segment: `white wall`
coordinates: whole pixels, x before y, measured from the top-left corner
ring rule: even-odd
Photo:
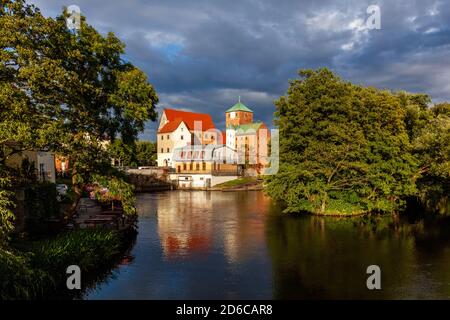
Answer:
[[[36,164],[39,174],[39,178],[41,175],[41,168],[43,167],[44,172],[46,181],[53,182],[54,184],[56,180],[55,167],[55,159],[54,154],[53,154],[49,152],[45,152],[39,151],[37,157],[37,164]],[[42,164],[43,166],[40,165]]]
[[[233,129],[226,129],[226,145],[231,148],[235,150],[236,150],[235,139],[235,130]]]
[[[157,160],[158,166],[165,166],[165,160],[169,161],[168,162],[168,167],[176,167],[172,160],[173,158],[173,150],[176,148],[183,147],[190,144],[191,138],[191,134],[184,122],[181,122],[177,129],[172,132],[164,134],[166,140],[166,135],[170,135],[170,139],[173,143],[171,149],[169,153],[165,152],[161,154],[159,146],[157,152]]]

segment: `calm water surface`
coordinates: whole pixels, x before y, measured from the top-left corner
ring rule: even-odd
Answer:
[[[427,298],[450,299],[450,223],[449,219],[397,218],[390,217],[336,218],[285,215],[261,192],[206,192],[172,191],[168,192],[138,195],[139,233],[130,254],[106,281],[99,283],[85,295],[86,299],[313,299],[356,299],[377,298],[388,299]],[[372,264],[380,265],[382,272],[382,291],[370,291],[366,289],[366,267]]]

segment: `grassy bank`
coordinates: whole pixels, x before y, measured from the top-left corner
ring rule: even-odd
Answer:
[[[51,239],[36,241],[15,243],[12,249],[0,249],[0,300],[23,299],[70,298],[78,298],[82,293],[78,290],[69,291],[66,287],[67,274],[66,270],[69,265],[77,265],[81,268],[83,290],[97,278],[108,272],[128,246],[131,238],[129,234],[121,234],[114,231],[92,230],[77,230],[79,231],[68,232]]]
[[[262,180],[258,179],[254,177],[245,177],[241,178],[225,182],[214,186],[213,189],[219,190],[236,189],[244,188],[249,187],[261,187],[262,185]]]

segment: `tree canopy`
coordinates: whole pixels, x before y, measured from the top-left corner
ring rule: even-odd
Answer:
[[[300,71],[301,78],[291,81],[287,94],[276,101],[276,123],[280,131],[280,171],[268,179],[268,194],[286,203],[286,211],[306,211],[322,214],[341,214],[371,212],[391,212],[402,208],[407,197],[419,195],[426,181],[431,178],[433,187],[443,192],[444,186],[436,186],[437,176],[448,182],[448,160],[449,152],[448,125],[447,106],[439,105],[429,110],[430,97],[421,94],[397,93],[359,86],[344,81],[327,69]]]
[[[117,139],[108,146],[108,150],[109,154],[114,161],[116,165],[121,166],[129,166],[133,167],[138,166],[152,166],[156,165],[156,160],[157,154],[156,147],[156,143],[148,141],[137,141],[134,143],[130,143],[126,144],[122,139]]]
[[[67,13],[63,12],[58,18],[47,18],[42,15],[39,9],[23,0],[2,0],[0,8],[0,151],[0,167],[5,168],[6,160],[14,154],[26,150],[48,150],[67,156],[71,164],[73,188],[79,200],[84,185],[90,181],[94,175],[102,174],[106,175],[111,174],[106,145],[119,134],[125,143],[133,144],[139,132],[143,130],[146,121],[156,119],[155,107],[158,101],[157,94],[144,73],[122,57],[125,46],[112,32],[102,35],[82,17],[80,29],[75,32],[67,29],[66,23]],[[69,213],[74,211],[76,200]]]

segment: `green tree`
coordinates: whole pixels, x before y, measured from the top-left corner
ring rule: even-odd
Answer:
[[[448,212],[448,199],[450,192],[450,103],[443,103],[433,106],[429,111],[430,116],[426,124],[417,129],[418,133],[413,141],[414,153],[418,159],[420,164],[419,170],[416,176],[419,190],[419,197],[428,209],[442,213]]]
[[[117,139],[107,147],[110,154],[110,156],[118,166],[151,166],[156,165],[156,159],[157,155],[156,148],[156,144],[152,142],[148,141],[137,141],[134,143],[130,143],[128,144],[124,143],[122,139]]]
[[[157,162],[157,156],[156,143],[148,141],[137,141],[136,148],[136,154],[138,165],[143,166],[155,166]]]
[[[1,72],[0,102],[2,106],[2,116],[0,140],[1,146],[0,159],[1,161],[14,152],[36,148],[48,148],[68,157],[71,164],[73,189],[76,195],[74,203],[67,213],[67,218],[73,214],[85,184],[91,181],[95,174],[107,175],[111,173],[106,144],[119,133],[125,144],[132,144],[147,120],[155,120],[157,115],[154,108],[158,101],[155,89],[149,84],[145,74],[130,63],[123,60],[124,45],[112,32],[104,36],[100,34],[82,18],[80,30],[72,32],[66,28],[66,12],[55,19],[43,17],[38,9],[22,1],[2,0],[0,20]]]
[[[354,85],[342,80],[327,69],[300,71],[301,79],[291,81],[287,94],[276,101],[276,123],[280,131],[280,169],[277,175],[268,177],[268,193],[275,199],[284,201],[287,206],[286,211],[306,211],[322,214],[351,214],[372,211],[392,211],[404,204],[402,197],[416,192],[412,178],[416,168],[415,158],[410,154],[409,138],[405,123],[405,114],[398,97],[388,92]]]
[[[115,139],[115,141],[108,146],[108,151],[110,156],[114,161],[116,165],[121,166],[137,166],[136,151],[136,144],[134,143],[128,144],[124,143],[122,139]]]

